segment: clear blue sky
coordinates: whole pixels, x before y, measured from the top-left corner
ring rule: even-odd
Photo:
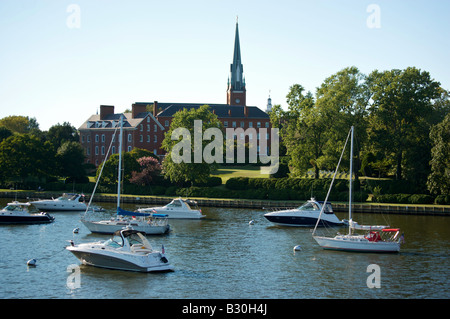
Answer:
[[[118,113],[130,107],[133,102],[153,101],[170,102],[226,103],[226,87],[233,50],[236,17],[238,15],[242,58],[247,87],[247,104],[265,109],[270,89],[273,104],[280,104],[286,109],[286,95],[291,85],[298,83],[314,93],[325,78],[348,66],[356,66],[366,74],[374,70],[401,69],[412,66],[425,70],[446,89],[450,89],[450,0],[316,0],[312,1],[220,0],[188,1],[120,0],[0,0],[0,118],[11,115],[34,116],[44,131],[58,123],[69,122],[77,128],[103,104],[115,105]],[[379,9],[380,28],[369,28],[366,21],[375,11],[367,12],[369,4],[376,4]],[[67,21],[75,13],[66,11],[71,4],[76,4],[80,10],[80,28],[69,28]]]

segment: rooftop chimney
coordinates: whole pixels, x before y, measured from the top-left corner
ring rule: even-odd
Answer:
[[[158,108],[158,101],[154,101],[153,106],[153,116],[156,117]]]
[[[100,105],[100,120],[105,120],[108,115],[113,114],[114,114],[114,106],[112,105]]]
[[[134,103],[136,104],[132,104],[132,117],[133,119],[136,118],[139,113],[147,112],[146,111],[146,105],[144,104],[138,104]]]

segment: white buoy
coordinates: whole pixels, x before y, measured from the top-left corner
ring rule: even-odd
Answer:
[[[79,232],[79,228],[75,228],[73,231],[73,233],[78,233]]]
[[[296,245],[293,249],[295,251],[301,251],[302,249],[300,245]]]
[[[252,221],[249,221],[249,225],[254,225],[254,220],[250,220]]]
[[[35,267],[36,265],[36,259],[31,259],[27,261],[27,266]]]

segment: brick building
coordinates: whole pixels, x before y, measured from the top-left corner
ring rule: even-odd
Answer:
[[[269,115],[255,106],[246,106],[246,89],[240,50],[238,23],[236,23],[235,41],[234,45],[233,62],[230,66],[230,73],[227,85],[227,104],[205,103],[172,103],[155,101],[151,102],[137,102],[132,105],[131,113],[115,113],[114,106],[106,105],[100,105],[100,114],[93,115],[79,127],[80,135],[80,141],[86,152],[88,162],[98,165],[104,160],[114,132],[119,124],[119,119],[121,114],[125,115],[123,150],[130,151],[135,148],[147,149],[158,155],[164,155],[164,151],[160,148],[165,133],[169,128],[174,115],[178,110],[196,108],[206,104],[222,123],[225,128],[253,128],[257,130],[261,128],[268,128],[265,138],[269,141],[266,151],[258,149],[258,153],[267,154],[270,146],[270,120]],[[118,152],[119,142],[114,141],[110,152],[113,154]],[[247,139],[258,139],[262,138],[258,132],[255,137],[251,133],[247,135]],[[235,137],[244,139],[245,135]]]

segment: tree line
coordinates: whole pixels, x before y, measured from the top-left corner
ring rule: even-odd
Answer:
[[[24,185],[38,186],[59,179],[72,182],[84,183],[88,182],[87,171],[93,168],[84,163],[85,159],[84,151],[79,142],[79,135],[75,127],[67,122],[54,125],[47,131],[41,131],[35,118],[31,118],[24,116],[8,116],[0,120],[0,181],[3,187],[20,187]]]
[[[408,180],[415,188],[416,192],[423,193],[428,191],[435,195],[450,194],[449,132],[450,110],[449,92],[441,87],[439,82],[431,78],[429,73],[413,67],[383,71],[376,70],[367,75],[352,67],[348,67],[325,79],[314,95],[310,92],[306,92],[302,85],[296,83],[290,87],[287,97],[288,110],[283,110],[280,105],[275,105],[270,113],[272,126],[280,128],[282,147],[291,176],[300,177],[312,170],[317,179],[321,170],[334,170],[350,127],[355,125],[356,137],[354,160],[356,174],[374,177],[388,177],[398,180]],[[340,167],[348,167],[348,163],[343,163]]]
[[[275,105],[270,113],[271,125],[280,129],[281,165],[278,175],[299,178],[312,171],[317,180],[323,170],[334,171],[350,126],[355,125],[356,135],[354,158],[356,178],[360,175],[406,181],[417,194],[450,195],[450,92],[445,89],[425,71],[412,67],[402,70],[374,71],[366,76],[355,67],[348,67],[325,79],[315,93],[306,92],[301,84],[293,84],[286,95],[288,110],[283,110],[280,105]],[[59,180],[81,183],[88,181],[87,174],[96,172],[92,164],[85,164],[85,155],[80,143],[77,130],[68,123],[54,125],[47,131],[41,131],[36,119],[20,116],[10,116],[0,119],[0,181],[4,186],[31,183],[36,184]],[[210,175],[216,164],[204,163],[174,163],[170,155],[171,150],[177,142],[171,139],[171,134],[178,126],[193,129],[193,121],[201,118],[203,125],[202,130],[212,127],[223,128],[216,115],[210,112],[208,106],[203,106],[198,109],[177,112],[162,144],[168,155],[160,165],[149,151],[137,150],[123,158],[130,161],[126,166],[132,169],[125,175],[126,183],[142,187],[155,184],[193,186],[208,183]],[[117,159],[116,153],[106,163],[104,176],[108,185],[116,182],[115,170]],[[384,194],[380,186],[374,191],[379,195]],[[348,167],[348,163],[341,163],[342,168]]]

